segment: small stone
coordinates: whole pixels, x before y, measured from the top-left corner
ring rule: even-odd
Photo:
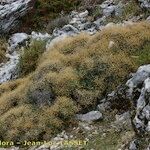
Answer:
[[[111,16],[115,11],[115,6],[109,6],[103,10],[103,15],[107,17]]]
[[[115,44],[115,42],[114,41],[110,41],[109,44],[108,48],[111,49]]]
[[[104,133],[103,132],[102,137],[106,137],[106,133]]]
[[[79,14],[79,17],[83,18],[88,16],[89,13],[86,9],[86,11]]]
[[[98,105],[97,106],[97,110],[100,110],[98,111],[103,112],[109,108],[109,104],[111,103],[108,102],[104,102]]]
[[[62,29],[62,31],[66,32],[79,33],[78,29],[71,25],[65,25]]]
[[[150,132],[150,120],[147,125],[146,131],[149,132]]]
[[[135,140],[131,142],[129,148],[129,150],[137,150],[138,149],[137,146],[138,143],[137,140]]]
[[[149,18],[148,16],[146,20],[149,21],[150,21],[150,15]]]
[[[92,111],[90,112],[86,113],[88,114],[77,114],[77,119],[81,121],[89,122],[103,119],[103,115],[98,111]]]

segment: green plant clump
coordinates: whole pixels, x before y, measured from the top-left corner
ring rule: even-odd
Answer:
[[[25,48],[20,56],[19,61],[18,67],[19,75],[20,76],[24,76],[35,70],[37,66],[38,60],[41,55],[45,50],[46,49],[45,46],[46,42],[45,41],[41,41],[37,40],[39,41],[33,41],[30,46]]]

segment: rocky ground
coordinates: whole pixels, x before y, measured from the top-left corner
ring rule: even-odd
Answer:
[[[73,128],[72,130],[66,130],[59,134],[48,143],[39,147],[37,146],[30,149],[37,150],[47,150],[52,149],[50,150],[67,149],[65,150],[74,149],[78,149],[97,150],[101,149],[103,150],[107,149],[114,150],[149,150],[150,136],[149,132],[150,130],[150,104],[149,100],[150,84],[150,65],[146,65],[140,67],[125,84],[121,86],[115,91],[108,95],[108,97],[102,101],[102,103],[97,106],[97,110],[90,112],[86,114],[77,114],[77,118],[79,122],[78,126]],[[114,101],[118,99],[118,98],[127,99],[134,103],[133,108],[121,114],[116,114],[116,112],[110,108]],[[138,98],[136,92],[138,92]]]
[[[56,150],[60,149],[64,150],[75,149],[100,150],[150,150],[150,64],[140,66],[137,72],[131,74],[124,84],[118,85],[117,89],[108,95],[98,104],[96,109],[85,114],[77,114],[75,119],[79,120],[79,124],[75,127],[64,131],[55,137],[48,143],[38,146],[33,145],[25,149],[34,150],[49,150],[47,149]],[[111,0],[107,0],[98,6],[101,13],[95,19],[91,19],[90,11],[86,10],[82,12],[72,11],[69,16],[69,23],[58,29],[57,27],[52,34],[46,33],[38,33],[33,31],[31,34],[21,33],[16,33],[11,36],[8,41],[9,45],[6,54],[8,61],[5,63],[0,64],[0,83],[2,83],[12,79],[17,78],[16,67],[19,60],[19,48],[25,45],[29,45],[31,40],[45,40],[47,44],[47,48],[69,36],[75,36],[83,32],[90,34],[91,36],[100,31],[108,27],[119,26],[127,26],[141,20],[150,20],[149,12],[150,8],[150,0],[138,0],[139,6],[148,14],[141,12],[140,14],[131,16],[127,19],[128,15],[124,16],[126,19],[122,19],[122,15],[124,14],[124,10],[128,4],[128,2]],[[23,16],[33,7],[34,0],[25,1],[21,0],[15,1],[11,2],[13,3],[0,5],[0,17],[1,19],[0,24],[1,28],[0,33],[6,34],[16,26],[18,25],[19,18]],[[129,110],[125,108],[122,112],[118,112],[114,107],[116,102],[120,104],[121,99],[131,106]],[[9,149],[14,150],[23,149],[25,148],[15,147]],[[114,45],[113,41],[110,41],[109,48]],[[122,21],[117,21],[119,17]],[[1,150],[5,150],[5,148],[0,148]],[[109,22],[113,18],[113,22]]]

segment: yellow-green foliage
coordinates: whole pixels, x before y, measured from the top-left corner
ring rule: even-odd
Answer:
[[[124,27],[117,27],[107,28],[93,36],[82,34],[78,36],[70,38],[66,38],[63,42],[57,43],[46,52],[43,55],[38,62],[36,70],[26,78],[2,84],[0,87],[0,134],[3,139],[16,140],[14,141],[26,139],[42,140],[44,139],[49,140],[51,136],[68,126],[70,122],[73,123],[75,113],[88,110],[95,106],[98,100],[102,98],[107,93],[112,90],[122,82],[129,73],[135,71],[141,63],[136,59],[141,57],[139,55],[144,54],[150,41],[150,28],[149,24],[144,22],[145,23],[139,23],[132,26]],[[35,101],[40,93],[43,99],[45,93],[47,94],[52,93],[52,98],[50,100],[45,99],[40,101],[40,105]],[[142,57],[142,63],[149,63],[149,60]],[[110,47],[110,41],[115,43]],[[48,102],[51,100],[51,103]]]
[[[2,38],[0,38],[0,63],[4,61],[5,59],[6,47],[7,49],[6,41]]]

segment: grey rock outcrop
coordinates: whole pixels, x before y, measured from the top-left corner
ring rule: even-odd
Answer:
[[[140,3],[142,8],[145,8],[149,10],[150,8],[150,0],[138,0]]]
[[[29,36],[25,33],[17,33],[13,34],[10,38],[8,42],[9,42],[10,48],[12,50],[16,48],[19,44],[21,44],[28,39],[29,39]]]
[[[85,114],[77,114],[77,119],[81,121],[89,122],[103,119],[103,115],[98,111],[93,111],[89,112]]]
[[[130,143],[129,150],[138,150],[137,145],[138,142],[136,141],[138,140],[134,140]]]
[[[125,88],[123,93],[119,93],[121,94],[121,97],[125,97],[125,99],[131,100],[133,104],[135,109],[135,113],[133,113],[133,120],[132,120],[136,130],[138,131],[136,132],[144,135],[145,134],[150,134],[150,65],[146,65],[139,67],[139,68],[136,73],[131,76],[133,77],[126,82],[127,89]],[[119,89],[116,91],[120,91],[120,87]]]
[[[5,63],[0,64],[0,84],[8,80],[13,79],[14,79],[16,74],[15,75],[16,71],[16,65],[18,64],[19,60],[19,55],[16,51],[20,44],[24,43],[28,38],[29,38],[27,34],[23,33],[15,33],[17,34],[13,34],[9,39],[8,42],[9,46],[7,48],[6,54],[6,58],[9,60]]]
[[[132,94],[135,87],[136,88],[137,87],[145,81],[150,75],[150,65],[146,65],[139,67],[139,69],[137,71],[130,80],[128,80],[126,84],[129,88],[129,93]]]
[[[11,30],[17,29],[15,28],[17,27],[19,23],[19,19],[24,16],[27,12],[33,8],[35,1],[36,0],[16,0],[18,1],[13,1],[7,4],[2,5],[1,3],[0,6],[0,34],[5,33],[9,33],[10,29]]]
[[[120,111],[125,111],[129,110],[130,112],[132,125],[133,125],[136,135],[142,137],[148,138],[149,141],[150,139],[150,65],[146,65],[139,67],[139,68],[136,73],[132,74],[132,77],[124,84],[118,87],[117,90],[112,93],[113,94],[108,95],[105,101],[105,102],[109,103],[112,109],[117,109]],[[130,150],[134,150],[138,149],[136,144],[133,140],[130,144],[129,148]],[[140,139],[139,137],[138,141]]]
[[[141,89],[141,93],[137,101],[136,109],[136,113],[135,117],[133,121],[135,125],[135,126],[138,130],[140,132],[144,132],[148,133],[149,132],[150,134],[150,78],[148,78],[144,81],[143,85],[144,84],[143,88]]]
[[[110,15],[120,16],[122,13],[123,4],[121,2],[116,5],[115,4],[113,0],[110,1],[106,0],[108,1],[104,1],[100,6],[103,10],[103,15],[107,17],[112,16]]]
[[[127,84],[129,87],[129,94],[132,98],[134,96],[133,93],[137,90],[139,91],[139,95],[136,101],[136,114],[134,118],[133,122],[135,126],[135,127],[139,133],[143,132],[147,134],[148,133],[149,135],[150,131],[150,65],[143,65],[145,66],[141,66],[138,70],[133,76],[127,83]]]

